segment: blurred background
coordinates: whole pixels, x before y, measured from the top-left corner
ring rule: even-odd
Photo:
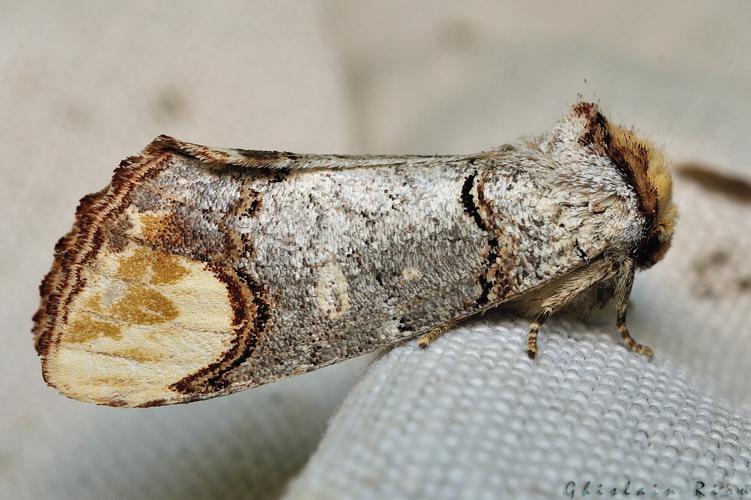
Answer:
[[[636,338],[654,348],[659,358],[740,413],[751,410],[748,361],[751,357],[751,141],[747,138],[751,108],[751,6],[746,2],[556,2],[308,1],[54,2],[0,2],[0,208],[2,215],[0,246],[0,369],[0,498],[276,498],[313,452],[328,421],[374,355],[232,396],[178,407],[132,410],[101,408],[66,399],[44,385],[29,331],[38,300],[37,286],[51,264],[54,244],[71,226],[77,199],[108,184],[114,166],[162,133],[206,145],[328,153],[470,153],[547,130],[579,97],[599,102],[608,117],[654,139],[674,162],[676,193],[682,214],[673,248],[665,262],[636,278],[631,327]],[[592,319],[610,323],[612,309]]]

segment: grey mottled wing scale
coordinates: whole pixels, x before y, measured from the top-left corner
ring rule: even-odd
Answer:
[[[178,389],[192,393],[190,382],[221,392],[232,392],[349,358],[418,335],[453,318],[460,318],[513,298],[577,268],[617,243],[617,233],[638,223],[624,216],[631,201],[626,187],[621,200],[606,199],[594,209],[591,199],[576,190],[577,173],[551,163],[541,151],[509,147],[470,157],[360,157],[278,154],[277,158],[241,150],[192,150],[185,147],[157,175],[137,187],[133,201],[141,212],[174,213],[168,233],[181,236],[163,240],[164,250],[233,269],[251,292],[254,303],[242,353],[219,371],[201,373]],[[610,232],[600,230],[614,221],[622,226]],[[614,171],[612,182],[624,184]]]

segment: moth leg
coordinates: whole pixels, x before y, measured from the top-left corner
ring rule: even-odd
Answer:
[[[417,341],[417,345],[421,348],[425,348],[441,336],[447,331],[452,328],[458,324],[458,322],[454,320],[448,320],[442,324],[432,329],[419,337]]]
[[[539,295],[532,298],[530,303],[526,304],[525,308],[535,320],[530,324],[527,342],[527,353],[530,359],[534,359],[538,353],[537,339],[540,328],[549,317],[563,309],[584,292],[595,284],[611,277],[614,273],[612,262],[602,258],[589,266],[573,272],[553,284],[553,288],[546,289]]]
[[[537,340],[539,329],[550,315],[552,311],[546,311],[540,315],[530,324],[527,342],[527,354],[530,359],[535,359],[538,349],[537,344]]]
[[[632,288],[634,279],[634,264],[632,260],[628,260],[624,265],[625,268],[618,282],[616,293],[617,299],[617,318],[616,325],[619,332],[625,343],[632,351],[650,357],[654,355],[653,350],[649,347],[639,343],[630,335],[626,322],[628,303]]]

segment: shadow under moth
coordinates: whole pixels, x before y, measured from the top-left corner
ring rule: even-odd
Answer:
[[[41,302],[33,330],[46,382],[71,398],[114,406],[156,406],[212,398],[309,371],[415,337],[423,347],[461,320],[499,306],[531,320],[526,352],[536,356],[538,329],[550,315],[564,309],[589,309],[617,301],[617,328],[629,348],[647,356],[651,350],[633,340],[626,326],[626,310],[636,269],[649,268],[668,251],[676,219],[671,177],[662,153],[630,131],[607,121],[595,105],[579,102],[548,133],[477,154],[417,156],[302,155],[284,152],[208,148],[161,135],[136,156],[123,160],[107,187],[80,200],[73,229],[56,244],[53,266],[40,286]]]

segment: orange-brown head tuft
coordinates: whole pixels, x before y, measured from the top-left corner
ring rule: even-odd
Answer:
[[[648,221],[646,233],[639,246],[634,249],[636,264],[641,268],[647,268],[661,260],[670,247],[675,226],[677,221],[678,211],[672,199],[672,177],[663,153],[649,141],[639,137],[632,131],[609,122],[593,103],[577,103],[572,111],[587,120],[587,129],[581,140],[582,144],[590,146],[599,153],[607,156],[624,175],[634,188],[639,200],[639,209]]]

